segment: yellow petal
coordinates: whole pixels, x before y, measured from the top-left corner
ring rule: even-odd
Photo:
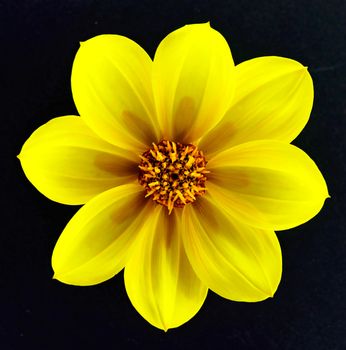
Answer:
[[[187,255],[198,277],[214,292],[230,300],[252,302],[266,299],[274,294],[280,281],[282,269],[281,251],[279,243],[274,232],[270,230],[263,230],[245,225],[231,216],[225,214],[210,202],[207,194],[192,205],[187,205],[184,210],[183,217],[184,222],[183,241]]]
[[[73,66],[71,79],[73,96],[77,108],[82,118],[92,130],[109,142],[117,146],[142,153],[148,144],[158,140],[151,88],[151,77],[152,61],[143,49],[131,40],[119,35],[100,35],[82,43],[76,55]]]
[[[76,285],[93,285],[104,281],[110,278],[120,271],[124,266],[131,247],[137,236],[145,225],[152,209],[152,202],[144,199],[142,187],[138,185],[123,185],[104,192],[91,200],[77,212],[64,229],[55,246],[52,258],[52,266],[55,273],[54,277],[64,283]]]
[[[162,128],[165,132],[164,137],[185,143],[193,142],[199,138],[209,129],[216,125],[229,107],[234,90],[234,65],[231,53],[227,43],[220,33],[213,29],[207,24],[201,24],[187,25],[169,34],[160,44],[155,55],[153,69],[153,87],[157,111]]]
[[[209,195],[210,193],[209,201],[216,206],[222,211],[229,215],[233,217],[244,224],[264,229],[272,229],[272,225],[268,221],[267,217],[259,210],[249,201],[239,196],[237,192],[228,191],[221,187],[217,185],[210,179],[207,184],[207,188]]]
[[[224,199],[229,193],[241,203],[236,209],[240,212],[245,210],[244,215],[248,215],[246,207],[242,207],[243,202],[251,205],[262,214],[260,218],[253,212],[253,219],[249,221],[250,225],[280,230],[291,228],[306,222],[317,214],[322,207],[325,200],[328,196],[328,192],[325,180],[314,162],[301,150],[295,146],[278,141],[263,140],[250,142],[236,146],[215,156],[208,164],[208,168],[211,172],[208,180],[221,188],[225,194]],[[228,206],[227,202],[219,196],[220,206]],[[266,224],[263,220],[265,217]]]
[[[80,117],[72,116],[66,116],[53,119],[36,130],[25,143],[19,156],[24,171],[27,177],[38,190],[52,200],[66,204],[82,204],[101,192],[121,184],[135,181],[137,171],[134,153],[123,151],[104,141],[91,131],[85,124]],[[128,159],[131,156],[133,160]]]
[[[177,327],[186,322],[194,316],[203,304],[207,293],[207,289],[196,276],[189,263],[184,250],[181,239],[178,218],[172,213],[169,217],[166,208],[157,205],[147,222],[145,228],[135,245],[125,269],[125,284],[128,295],[133,305],[142,316],[151,324],[166,331],[167,329]]]
[[[253,140],[268,139],[276,139],[290,143],[301,131],[308,121],[313,102],[313,85],[312,80],[306,68],[296,61],[280,57],[260,57],[241,63],[235,67],[236,77],[236,87],[232,105],[218,125],[202,139],[199,146],[209,154],[226,149],[235,145]]]

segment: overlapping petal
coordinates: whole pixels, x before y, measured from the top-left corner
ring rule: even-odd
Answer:
[[[82,207],[69,222],[56,243],[52,258],[52,266],[55,273],[54,277],[64,283],[76,285],[93,285],[104,281],[112,277],[124,267],[132,245],[138,235],[149,228],[145,223],[150,221],[150,216],[152,209],[152,202],[144,200],[142,187],[136,184],[128,184],[111,189],[95,197]]]
[[[203,137],[199,146],[210,155],[238,144],[261,139],[274,139],[290,143],[301,131],[308,121],[313,102],[313,85],[312,80],[307,69],[298,62],[287,58],[272,56],[274,57],[260,57],[243,62],[235,67],[236,79],[236,87],[232,105],[218,125]]]
[[[100,193],[115,186],[136,180],[136,166],[134,154],[118,148],[104,141],[89,129],[80,117],[74,116],[67,116],[53,119],[36,130],[24,144],[19,157],[24,171],[27,177],[39,191],[52,200],[66,204],[83,204],[91,198]]]
[[[76,55],[73,66],[71,79],[73,96],[76,106],[81,116],[90,128],[106,140],[114,145],[141,153],[152,141],[157,141],[159,137],[153,102],[151,86],[151,76],[152,62],[150,58],[142,48],[130,39],[117,35],[100,35],[82,43]]]
[[[281,251],[276,235],[272,230],[263,230],[243,224],[212,204],[209,199],[210,194],[206,195],[193,205],[184,207],[184,229],[182,233],[185,250],[192,265],[199,278],[212,290],[218,294],[231,300],[252,302],[266,299],[274,294],[280,281],[282,268]]]
[[[125,284],[128,296],[136,309],[148,322],[157,327],[165,330],[176,327],[186,322],[195,315],[202,305],[207,295],[207,287],[203,285],[194,272],[187,258],[183,247],[178,216],[175,212],[169,216],[165,207],[157,206],[146,222],[146,230],[139,236],[125,269]]]
[[[234,65],[231,53],[226,40],[206,23],[185,26],[169,34],[160,44],[155,55],[153,67],[153,88],[157,110],[164,137],[173,140],[185,143],[190,143],[198,139],[209,129],[216,125],[230,105],[234,90],[235,78],[233,69]]]
[[[278,230],[288,229],[306,222],[318,213],[322,207],[325,200],[328,196],[328,192],[325,180],[314,162],[300,149],[290,144],[272,140],[264,140],[250,142],[236,146],[215,156],[208,164],[208,168],[211,172],[208,180],[219,187],[218,196],[220,207],[227,206],[231,212],[233,206],[238,200],[239,204],[235,206],[238,213],[244,212],[244,216],[248,216],[250,205],[252,208],[253,220],[248,220],[248,224]],[[228,194],[235,199],[232,204],[227,198]],[[222,188],[224,195],[219,193]],[[257,210],[261,215],[256,215]]]

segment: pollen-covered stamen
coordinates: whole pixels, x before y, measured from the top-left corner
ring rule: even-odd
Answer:
[[[139,182],[146,190],[146,197],[150,197],[158,203],[167,207],[170,214],[174,207],[181,207],[196,200],[196,197],[203,195],[206,191],[205,184],[207,178],[206,161],[202,151],[199,151],[197,147],[191,144],[184,144],[163,140],[157,144],[153,143],[153,147],[146,151],[140,156],[141,160],[139,167]]]

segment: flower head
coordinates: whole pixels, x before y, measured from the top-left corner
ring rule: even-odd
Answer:
[[[75,285],[93,285],[109,279],[123,269],[127,293],[136,310],[151,324],[165,330],[183,324],[196,314],[202,305],[209,289],[228,299],[239,301],[260,301],[274,295],[280,281],[282,269],[280,246],[274,231],[291,228],[306,222],[319,212],[328,194],[324,179],[314,162],[301,150],[290,144],[307,123],[313,102],[313,84],[307,69],[294,60],[280,57],[263,57],[250,60],[235,66],[226,40],[207,24],[187,25],[171,33],[160,43],[153,61],[134,41],[118,35],[101,35],[82,43],[74,62],[72,72],[72,93],[80,116],[66,116],[53,119],[35,131],[25,143],[19,156],[25,174],[37,189],[50,199],[65,204],[84,204],[66,226],[54,249],[52,263],[56,280]]]

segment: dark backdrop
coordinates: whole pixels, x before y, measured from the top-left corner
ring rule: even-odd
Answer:
[[[250,0],[224,1],[158,1],[24,0],[0,1],[0,78],[2,223],[0,241],[0,349],[49,349],[58,347],[79,349],[93,347],[115,349],[154,347],[182,349],[200,346],[201,349],[346,349],[346,320],[345,300],[346,294],[345,169],[344,142],[346,109],[346,33],[345,28],[346,0],[286,0],[254,1]],[[102,33],[117,33],[132,38],[153,55],[160,40],[171,31],[186,23],[211,21],[211,25],[222,33],[230,43],[236,63],[258,56],[275,55],[290,57],[308,66],[315,85],[315,100],[311,118],[306,128],[294,142],[314,159],[325,176],[331,196],[318,216],[303,226],[278,234],[283,252],[283,278],[274,299],[254,304],[230,302],[210,292],[204,305],[196,317],[182,327],[164,332],[149,325],[134,309],[127,298],[121,273],[111,280],[94,287],[75,287],[62,284],[52,279],[50,260],[54,245],[62,229],[78,208],[61,205],[44,198],[26,179],[16,158],[23,143],[36,128],[56,116],[76,113],[70,90],[70,76],[73,59],[81,41]]]

